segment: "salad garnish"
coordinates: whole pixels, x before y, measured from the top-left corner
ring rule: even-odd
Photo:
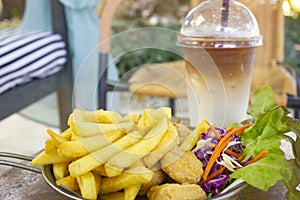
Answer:
[[[300,133],[300,122],[290,116],[286,107],[278,105],[271,87],[264,85],[255,92],[251,101],[251,105],[248,110],[249,119],[226,128],[216,126],[206,121],[205,122],[209,127],[206,132],[201,133],[202,136],[193,151],[197,158],[202,162],[204,170],[203,176],[199,183],[198,183],[209,196],[217,195],[227,186],[235,180],[242,180],[252,186],[262,190],[266,191],[278,181],[282,181],[288,190],[287,195],[287,199],[300,199],[300,192],[297,188],[300,182],[297,178],[297,171],[300,172],[299,165],[300,161],[299,157],[300,141],[299,143]],[[295,159],[285,159],[285,154],[280,147],[282,140],[289,141],[293,148],[293,152]],[[295,140],[289,136],[290,131],[297,136]]]

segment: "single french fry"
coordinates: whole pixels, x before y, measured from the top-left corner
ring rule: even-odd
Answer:
[[[109,111],[101,109],[94,111],[85,111],[83,117],[83,121],[88,122],[102,123],[109,124],[114,124],[118,123],[122,120],[122,116],[117,113],[118,112],[113,111]]]
[[[141,116],[137,113],[130,113],[126,115],[122,118],[122,122],[129,122],[130,121],[134,123],[138,123],[138,121],[140,117]]]
[[[54,132],[50,130],[48,130],[48,134],[49,133],[51,138],[48,138],[45,143],[45,148],[44,148],[46,153],[48,153],[52,151],[57,150],[62,141],[63,142],[71,140],[72,134],[73,134],[71,129],[69,128],[68,128],[60,134],[59,135]]]
[[[54,140],[59,143],[62,143],[68,141],[68,140],[62,137],[61,136],[61,135],[56,133],[50,129],[48,129],[47,132],[50,137]]]
[[[82,122],[90,122],[97,123],[97,119],[95,113],[95,111],[84,111],[83,115],[82,116]]]
[[[77,179],[70,176],[66,176],[68,177],[65,177],[56,181],[56,184],[60,186],[63,186],[71,190],[77,192],[75,191],[79,191],[79,187],[77,181],[75,180]]]
[[[124,189],[135,185],[144,184],[148,182],[152,179],[153,175],[152,171],[144,167],[140,167],[138,168],[131,169],[127,171],[126,171],[120,175],[115,177],[103,178],[102,179],[100,187],[100,194],[106,194]]]
[[[98,123],[119,123],[122,119],[122,118],[117,112],[104,110],[100,109],[101,110],[96,110],[95,112],[96,118]]]
[[[67,123],[67,124],[70,128],[72,130],[71,126],[74,124],[73,113],[71,113],[68,118]]]
[[[130,166],[138,160],[139,160],[144,157],[155,148],[164,136],[167,131],[168,127],[168,125],[167,118],[165,114],[162,114],[156,122],[154,126],[150,129],[148,134],[139,142],[130,147],[114,156],[110,159],[108,161],[105,165],[105,169],[107,174],[109,177],[118,175],[126,168]]]
[[[71,129],[72,128],[69,128],[65,130],[60,134],[60,136],[68,141],[71,140],[71,139],[73,132]]]
[[[82,197],[88,199],[97,199],[98,194],[100,186],[100,182],[101,180],[100,176],[96,175],[91,172],[89,172],[85,174],[76,178],[77,182],[79,186]]]
[[[100,189],[101,182],[102,178],[99,174],[92,172],[93,175],[95,179],[96,189],[97,196],[98,196]]]
[[[72,131],[75,135],[78,135],[76,127],[76,123],[77,124],[81,122],[83,122],[84,110],[80,109],[74,109],[72,113],[69,117],[68,121],[68,125],[69,125]]]
[[[192,130],[186,126],[182,124],[174,123],[173,123],[177,130],[178,134],[178,145],[181,145],[184,140],[191,134]]]
[[[151,113],[155,111],[152,109],[145,109],[142,114],[140,118],[137,123],[138,127],[138,130],[144,134],[144,136],[153,124],[153,120],[151,116]]]
[[[68,162],[73,160],[73,158],[69,158],[58,154],[57,151],[53,151],[48,153],[45,153],[45,151],[42,151],[41,153],[34,158],[31,162],[32,165],[34,166],[50,164],[59,163]]]
[[[101,165],[97,167],[93,169],[92,168],[92,172],[93,172],[101,176],[107,176],[104,166],[105,165]]]
[[[134,200],[136,197],[139,191],[142,186],[142,184],[136,184],[138,185],[134,185],[124,189],[124,199],[127,200]],[[132,165],[131,165],[130,169],[132,170],[136,170],[136,168],[146,167],[145,166],[145,165],[143,161],[141,160],[139,160],[136,162]]]
[[[156,164],[159,160],[177,144],[178,140],[178,134],[177,130],[173,124],[171,123],[169,123],[169,127],[167,132],[160,142],[153,150],[151,150],[153,151],[143,158],[145,165],[149,168],[150,168]]]
[[[45,148],[44,146],[45,153],[49,153],[53,151],[56,151],[58,147],[58,146],[61,144],[51,138],[48,138],[45,143]]]
[[[71,141],[81,140],[79,139],[81,138],[77,135],[76,134],[72,134],[70,142]]]
[[[124,189],[124,200],[134,200],[136,197],[139,191],[142,186],[142,184],[136,184],[138,185],[134,185]]]
[[[112,156],[124,150],[125,149],[141,140],[141,135],[142,134],[137,131],[128,134],[118,140],[111,145],[109,145],[105,147],[83,157],[76,160],[69,165],[69,171],[72,176],[75,177],[79,176],[100,166],[107,162]]]
[[[83,122],[75,124],[77,132],[77,134],[81,137],[89,137],[106,133],[110,133],[121,132],[129,133],[134,127],[134,123],[132,122],[127,122],[116,124],[103,124],[87,122]]]
[[[118,139],[125,135],[125,133],[120,130],[118,132],[106,133],[101,135],[97,135],[85,138],[79,138],[78,140],[70,141],[65,142],[60,145],[58,149],[58,153],[62,155],[67,157],[76,158],[84,156],[95,151],[95,150],[100,149],[112,143]]]
[[[197,142],[201,137],[201,133],[207,132],[209,126],[206,122],[206,120],[202,120],[197,126],[191,133],[182,143],[180,146],[181,149],[185,151],[190,151],[195,146]]]
[[[151,117],[155,119],[155,120],[159,119],[160,116],[161,118],[161,114],[163,110],[166,115],[168,122],[172,117],[172,112],[170,107],[159,107],[161,108],[157,109],[152,113],[151,112]]]
[[[62,143],[59,147],[57,151],[60,155],[67,157],[76,158],[83,156],[89,153],[89,152],[81,141],[78,139],[79,140],[70,141]]]
[[[115,192],[113,193],[106,194],[104,195],[100,195],[100,199],[103,200],[124,200],[124,193],[122,192]]]
[[[69,162],[64,162],[66,163],[54,163],[53,166],[53,172],[55,179],[55,180],[59,180],[67,176],[68,174],[68,166]]]

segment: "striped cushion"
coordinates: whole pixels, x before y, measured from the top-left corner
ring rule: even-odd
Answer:
[[[24,84],[37,78],[43,78],[56,73],[61,70],[66,62],[67,58],[66,59],[67,52],[65,48],[65,44],[60,35],[54,34],[47,32],[16,29],[12,29],[10,30],[0,31],[0,94],[18,85]]]

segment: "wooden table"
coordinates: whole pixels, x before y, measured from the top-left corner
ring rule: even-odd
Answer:
[[[44,182],[42,175],[32,172],[27,171],[20,169],[14,168],[9,170],[4,174],[0,178],[0,200],[39,200],[41,199],[46,200],[63,200],[68,199],[54,190]],[[276,185],[270,188],[268,192],[264,192],[256,189],[252,187],[248,186],[238,195],[237,195],[230,199],[237,200],[275,200],[282,200],[286,199],[285,194],[286,190],[284,186],[280,181]]]

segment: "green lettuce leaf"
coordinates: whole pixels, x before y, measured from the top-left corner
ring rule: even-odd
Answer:
[[[257,89],[251,99],[251,107],[248,108],[247,113],[252,116],[255,121],[259,115],[259,114],[264,113],[270,109],[277,105],[276,99],[275,98],[274,93],[271,87],[267,85],[263,85]]]
[[[280,148],[281,142],[283,139],[288,140],[292,144],[295,156],[299,155],[300,122],[288,116],[289,112],[285,107],[277,105],[273,91],[269,86],[262,86],[254,94],[251,107],[249,107],[248,112],[254,119],[253,125],[246,130],[241,136],[241,141],[246,147],[244,151],[246,159],[252,156],[254,157],[264,150],[268,150],[268,154],[263,158],[252,164],[246,166],[237,170],[231,174],[231,178],[241,178],[250,185],[262,190],[266,191],[269,187],[273,186],[276,182],[281,180],[285,185],[288,190],[287,195],[287,199],[300,199],[300,192],[295,189],[300,182],[297,179],[297,173],[300,169],[296,161],[299,161],[299,157],[295,160],[285,160],[284,153]],[[285,134],[291,131],[296,134],[297,138],[296,142]]]

